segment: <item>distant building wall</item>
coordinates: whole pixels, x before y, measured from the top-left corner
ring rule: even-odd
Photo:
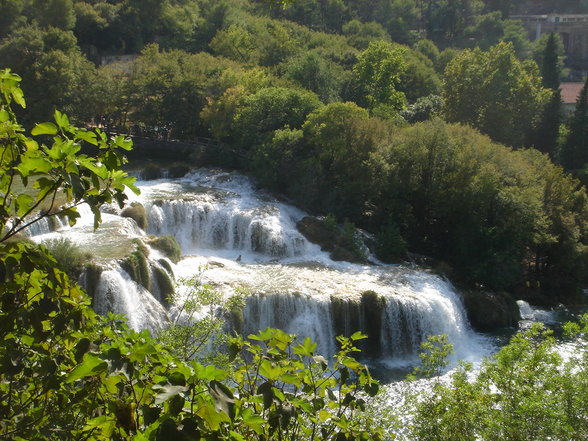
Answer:
[[[525,15],[511,16],[511,18],[521,20],[523,23],[531,40],[537,40],[542,34],[557,33],[561,36],[564,46],[567,58],[565,63],[569,66],[577,69],[584,70],[588,68],[588,14],[546,14],[544,15]]]

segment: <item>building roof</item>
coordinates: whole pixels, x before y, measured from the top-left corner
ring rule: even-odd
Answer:
[[[561,97],[564,104],[575,104],[580,93],[584,85],[584,82],[562,82],[560,85],[561,93]]]

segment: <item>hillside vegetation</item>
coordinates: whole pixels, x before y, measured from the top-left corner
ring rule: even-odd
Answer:
[[[239,154],[215,162],[249,171],[266,187],[285,194],[305,209],[362,227],[378,236],[379,257],[389,262],[404,259],[404,249],[436,258],[457,282],[499,290],[523,291],[532,297],[574,299],[586,280],[586,194],[582,184],[587,157],[584,143],[588,106],[579,107],[568,128],[561,112],[558,86],[562,71],[562,46],[557,36],[529,42],[521,23],[509,15],[548,8],[545,2],[458,0],[433,1],[383,0],[368,2],[333,0],[284,2],[185,0],[37,1],[1,0],[0,65],[20,74],[30,107],[19,115],[26,127],[50,118],[55,108],[66,110],[75,123],[97,125],[158,139],[190,141],[196,137],[210,137],[233,147]],[[557,1],[557,12],[584,12],[584,3]],[[529,282],[541,289],[524,291]]]

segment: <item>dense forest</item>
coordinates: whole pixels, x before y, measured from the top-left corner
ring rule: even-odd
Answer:
[[[405,250],[434,258],[460,283],[497,290],[519,291],[530,279],[543,288],[533,294],[538,298],[575,298],[586,274],[586,194],[577,179],[584,180],[586,105],[568,120],[560,111],[559,80],[565,74],[562,44],[557,35],[530,42],[520,21],[508,18],[516,13],[545,11],[547,2],[383,0],[368,2],[334,0],[281,3],[245,1],[37,1],[2,1],[0,64],[23,76],[22,86],[30,101],[26,112],[19,115],[26,126],[49,119],[55,108],[66,111],[75,123],[114,126],[127,133],[189,141],[197,137],[210,137],[230,146],[239,154],[215,162],[249,171],[265,187],[284,194],[309,211],[352,223],[378,236],[378,257],[389,262],[404,260]],[[585,12],[587,6],[581,2],[557,2],[557,12]]]
[[[408,252],[433,258],[435,267],[464,288],[518,293],[538,302],[580,302],[587,281],[588,175],[588,85],[583,88],[573,115],[563,114],[559,86],[568,73],[561,40],[553,34],[531,42],[517,14],[550,13],[588,13],[588,1],[443,0],[303,0],[289,1],[219,0],[0,0],[0,298],[0,437],[8,439],[106,439],[347,440],[394,439],[401,425],[367,404],[378,392],[378,384],[353,356],[362,334],[339,338],[340,351],[329,363],[315,352],[316,345],[274,329],[261,332],[251,340],[229,339],[227,358],[215,367],[147,335],[129,330],[118,316],[97,317],[86,295],[45,248],[18,239],[35,212],[41,218],[58,214],[75,224],[78,204],[88,202],[99,227],[102,203],[125,203],[125,189],[135,190],[134,179],[122,170],[133,144],[121,133],[170,142],[210,138],[229,149],[191,165],[217,165],[245,170],[263,186],[315,214],[359,227],[374,235],[376,256],[384,262],[403,262]],[[550,333],[537,327],[520,336],[482,366],[478,379],[471,379],[466,365],[414,406],[411,439],[581,439],[585,438],[588,324],[567,327],[576,340],[578,354],[563,370]],[[450,350],[440,337],[424,345],[422,377],[438,375]],[[142,156],[139,141],[134,155]]]

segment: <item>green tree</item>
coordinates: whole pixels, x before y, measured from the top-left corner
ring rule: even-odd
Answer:
[[[497,141],[516,147],[524,145],[531,131],[536,125],[542,109],[549,98],[549,91],[541,87],[539,72],[535,63],[520,61],[516,58],[512,44],[500,43],[486,52],[477,49],[464,51],[453,59],[447,66],[444,77],[444,85],[445,115],[448,121],[467,123],[487,134]]]
[[[303,87],[315,93],[326,103],[338,100],[341,86],[341,78],[343,75],[343,69],[338,65],[328,60],[321,56],[315,51],[301,54],[289,60],[284,67],[285,73],[285,77],[294,81]]]
[[[88,121],[93,115],[88,105],[89,98],[88,93],[95,71],[93,64],[86,59],[77,45],[73,32],[63,31],[57,28],[41,29],[35,26],[26,26],[16,30],[0,43],[0,59],[5,66],[23,73],[23,87],[30,100],[28,112],[24,117],[24,122],[30,124],[50,118],[57,107],[65,110],[78,121]]]
[[[559,44],[558,46],[559,37],[552,32],[547,39],[541,59],[541,71],[543,86],[549,89],[558,90],[560,85],[561,65],[559,54]]]
[[[271,12],[273,17],[278,18],[284,18],[296,22],[313,29],[318,29],[324,31],[329,31],[340,32],[344,23],[348,21],[349,13],[348,8],[343,0],[298,0],[289,3],[287,8],[279,7],[274,7]]]
[[[438,95],[441,93],[442,83],[433,66],[433,62],[429,60],[426,56],[417,51],[407,48],[405,54],[404,59],[406,67],[405,71],[402,73],[398,89],[405,94],[408,102],[413,103],[419,98],[430,95]]]
[[[520,21],[516,20],[503,19],[502,14],[498,11],[494,11],[483,15],[477,16],[473,25],[465,29],[463,45],[470,47],[478,47],[485,51],[502,41],[512,43],[516,53],[519,58],[528,58],[531,46],[526,36],[526,31]]]
[[[175,138],[190,139],[204,130],[199,115],[207,103],[207,97],[213,96],[213,91],[218,90],[222,72],[235,65],[232,61],[215,57],[207,53],[190,54],[181,50],[161,51],[158,45],[148,45],[133,63],[133,74],[129,80],[129,105],[133,112],[133,122],[142,123],[150,128],[168,127]]]
[[[574,113],[569,124],[569,133],[560,153],[559,161],[567,171],[572,171],[579,176],[584,176],[583,169],[588,161],[588,78],[578,97]]]
[[[406,68],[404,60],[404,50],[389,43],[379,41],[370,43],[368,48],[358,56],[358,60],[353,69],[353,79],[356,90],[356,101],[359,105],[368,109],[372,114],[393,115],[405,106],[405,95],[398,90],[401,77]]]
[[[304,138],[308,146],[303,165],[304,174],[299,178],[307,187],[299,190],[310,207],[326,214],[333,213],[340,218],[347,218],[353,221],[359,220],[367,199],[369,171],[365,164],[370,152],[374,150],[381,137],[385,137],[388,129],[380,120],[370,119],[367,111],[352,103],[335,103],[319,108],[309,115],[303,126]]]
[[[268,142],[273,136],[273,131],[288,127],[292,129],[299,129],[305,121],[308,114],[315,109],[320,106],[320,102],[314,93],[292,89],[271,87],[262,89],[256,93],[245,98],[242,105],[236,113],[232,126],[233,135],[238,144],[247,150],[256,145]]]
[[[440,52],[435,43],[430,40],[426,39],[422,39],[416,42],[413,48],[421,53],[431,60],[435,64],[439,58]]]
[[[580,318],[580,324],[569,324],[565,327],[573,334],[574,357],[565,362],[557,351],[556,341],[551,332],[538,322],[528,330],[513,337],[510,342],[492,357],[484,361],[477,375],[471,376],[472,366],[461,365],[451,377],[449,382],[436,381],[432,390],[413,399],[415,405],[412,436],[417,440],[522,440],[553,439],[557,440],[584,439],[588,433],[582,419],[587,417],[587,407],[579,397],[586,393],[588,381],[588,367],[586,361],[586,337],[588,316]]]
[[[11,33],[14,29],[23,25],[26,20],[26,18],[23,13],[25,4],[20,0],[0,0],[0,9],[2,12],[0,19],[0,39]]]
[[[76,19],[73,2],[72,0],[33,0],[31,7],[32,11],[34,11],[34,17],[43,28],[54,27],[64,30],[70,30],[74,28]]]
[[[450,46],[461,39],[465,30],[472,22],[475,16],[480,12],[482,5],[479,0],[424,0],[419,3],[421,19],[423,22],[428,38],[434,41],[439,47],[446,47]]]
[[[348,44],[359,50],[363,50],[367,49],[371,42],[380,41],[389,41],[390,39],[385,29],[379,23],[375,22],[362,23],[360,20],[352,20],[345,24],[342,29],[342,33],[347,39]]]
[[[559,136],[562,117],[560,83],[561,67],[558,54],[557,39],[555,34],[551,33],[547,41],[542,59],[541,71],[543,84],[544,87],[552,91],[552,95],[543,108],[541,118],[536,128],[533,133],[530,144],[542,152],[547,153],[553,158],[555,157],[557,144]]]
[[[448,263],[454,270],[454,278],[470,283],[479,283],[494,289],[513,288],[519,280],[540,279],[546,294],[557,296],[574,296],[583,279],[582,273],[587,257],[584,247],[586,218],[585,192],[576,181],[550,162],[548,158],[533,149],[514,151],[494,143],[471,128],[446,124],[438,119],[397,130],[369,156],[369,206],[373,207],[372,218],[376,225],[395,224],[410,250],[436,257]]]

